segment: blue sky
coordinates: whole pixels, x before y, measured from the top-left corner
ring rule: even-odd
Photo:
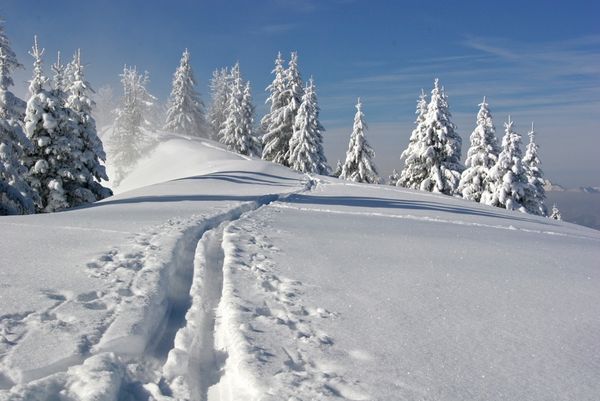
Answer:
[[[415,102],[421,88],[430,89],[434,78],[439,77],[447,92],[454,119],[463,138],[465,155],[481,96],[487,95],[500,137],[503,122],[510,113],[522,135],[535,120],[544,168],[549,179],[567,186],[600,185],[598,154],[600,147],[600,29],[597,21],[600,14],[600,1],[551,2],[547,1],[362,1],[358,0],[172,1],[56,1],[2,0],[0,12],[13,47],[26,70],[16,75],[17,93],[22,95],[31,70],[31,59],[27,54],[34,34],[38,34],[49,65],[58,49],[69,55],[80,46],[88,66],[88,78],[95,87],[110,83],[118,90],[118,75],[125,63],[151,72],[151,92],[163,100],[168,96],[171,75],[185,47],[190,49],[195,70],[205,102],[209,101],[207,84],[213,69],[240,61],[243,74],[252,82],[259,119],[264,110],[265,88],[270,81],[274,57],[279,50],[287,57],[290,51],[298,50],[303,78],[313,75],[317,83],[328,156],[332,165],[344,155],[357,96],[362,97],[369,130],[368,137],[376,152],[381,173],[387,175],[393,167],[401,168],[399,158],[413,126]]]

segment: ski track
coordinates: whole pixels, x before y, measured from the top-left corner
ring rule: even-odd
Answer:
[[[44,295],[54,302],[47,310],[0,316],[0,400],[77,400],[82,399],[115,400],[207,400],[209,388],[219,381],[226,354],[214,348],[215,311],[221,297],[224,253],[221,245],[224,226],[261,207],[291,195],[290,193],[260,196],[254,201],[211,215],[199,215],[184,219],[175,218],[142,233],[133,235],[129,243],[114,247],[85,265],[89,273],[104,283],[98,290],[80,294],[47,291]],[[42,364],[35,358],[30,360],[32,344],[48,344],[48,339],[59,346],[55,357],[51,349],[37,350],[43,354]],[[314,185],[312,178],[307,176],[305,187],[295,193],[310,190]],[[73,345],[65,355],[64,344]]]

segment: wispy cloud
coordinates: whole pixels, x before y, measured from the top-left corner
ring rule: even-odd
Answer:
[[[563,41],[539,43],[529,43],[470,36],[461,43],[470,54],[415,60],[393,70],[352,77],[333,84],[327,89],[335,89],[336,96],[340,97],[345,93],[358,93],[366,97],[372,93],[375,100],[379,97],[413,102],[422,86],[429,88],[434,77],[439,77],[445,85],[453,106],[460,110],[473,105],[481,96],[486,95],[495,101],[495,105],[508,108],[513,107],[523,109],[590,101],[600,101],[600,35],[592,35]]]
[[[337,158],[343,149],[352,116],[352,105],[359,94],[364,100],[367,119],[371,121],[371,138],[384,172],[400,166],[397,156],[406,145],[412,125],[415,102],[421,88],[430,89],[434,77],[439,77],[446,88],[454,120],[464,141],[463,151],[466,153],[470,133],[474,127],[477,105],[486,94],[493,110],[498,133],[502,135],[502,123],[510,113],[517,122],[518,130],[526,130],[531,121],[535,121],[548,175],[559,180],[591,180],[563,174],[570,164],[564,159],[565,150],[578,155],[577,166],[587,171],[594,171],[597,157],[592,150],[600,145],[600,35],[589,35],[562,41],[530,43],[497,38],[469,36],[460,43],[464,49],[464,54],[406,61],[395,68],[364,68],[364,72],[323,86],[320,101],[323,108],[336,116],[328,117],[331,128],[328,133],[332,147],[338,153],[330,155]],[[397,117],[395,121],[390,121],[390,116]],[[381,123],[383,118],[391,122]]]

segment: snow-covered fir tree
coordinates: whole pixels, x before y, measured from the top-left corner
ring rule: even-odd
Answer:
[[[8,87],[12,85],[11,68],[15,67],[15,63],[10,63],[4,48],[0,46],[0,215],[26,214],[35,212],[33,200],[33,192],[24,178],[26,170],[21,161],[25,151],[31,149],[31,144],[25,135],[19,121],[19,112],[14,109],[15,97]]]
[[[284,94],[286,89],[286,75],[284,65],[284,61],[280,52],[279,52],[275,61],[275,66],[272,72],[274,78],[272,82],[266,89],[269,93],[266,103],[270,103],[270,110],[261,120],[261,125],[263,128],[264,134],[262,138],[263,148],[262,159],[274,161],[281,163],[283,160],[287,149],[283,133],[282,133],[287,127],[283,126],[284,121],[283,116],[286,103]]]
[[[443,89],[439,84],[439,80],[436,78],[424,120],[417,125],[416,142],[406,157],[404,169],[398,182],[401,186],[452,195],[456,194],[461,174],[464,168],[460,161],[462,140],[456,132],[456,126],[452,123],[447,98]]]
[[[164,129],[187,135],[194,136],[209,137],[209,134],[204,111],[204,105],[199,94],[195,88],[196,82],[190,62],[190,52],[186,49],[183,54],[179,66],[174,74],[172,85],[172,89],[169,100],[166,121]]]
[[[348,150],[346,154],[346,159],[339,178],[352,181],[364,183],[379,183],[380,179],[373,161],[375,154],[373,150],[368,143],[365,136],[367,126],[364,120],[364,115],[362,111],[362,104],[359,97],[356,107],[357,111],[354,118],[353,129],[350,139]]]
[[[398,182],[400,178],[400,173],[398,173],[396,169],[393,169],[392,173],[388,178],[388,184],[392,186],[397,186]]]
[[[462,194],[463,198],[479,202],[489,183],[487,178],[489,170],[495,165],[500,151],[491,114],[485,97],[480,105],[480,109],[477,116],[477,125],[470,137],[470,145],[465,163],[466,168],[461,175],[458,191]]]
[[[554,204],[551,212],[550,218],[556,220],[562,220],[562,217],[560,212],[556,204]]]
[[[405,159],[404,167],[399,176],[395,181],[395,185],[411,188],[415,188],[419,184],[425,179],[427,171],[421,158],[420,149],[423,139],[424,122],[426,118],[428,102],[426,92],[421,88],[421,93],[417,101],[415,127],[411,133],[408,146],[402,153],[400,159]]]
[[[280,53],[275,62],[275,67],[273,71],[275,77],[271,85],[267,87],[270,95],[267,101],[270,105],[270,111],[260,120],[265,133],[262,138],[263,148],[262,159],[288,166],[289,156],[289,143],[292,136],[296,116],[304,94],[302,81],[298,67],[298,57],[296,52],[292,52],[287,70],[283,68],[283,60]]]
[[[156,100],[146,89],[149,79],[148,73],[140,74],[135,67],[131,68],[125,66],[123,72],[120,76],[123,87],[123,94],[120,106],[117,110],[113,133],[109,142],[109,157],[114,168],[114,184],[118,185],[141,156],[143,152],[149,145],[149,141],[144,135],[144,129],[149,129],[148,114]]]
[[[522,161],[524,166],[528,182],[531,185],[526,189],[523,204],[530,214],[546,216],[548,212],[545,203],[546,195],[544,185],[545,183],[541,166],[541,162],[538,156],[538,146],[535,142],[535,130],[532,122],[531,130],[528,134],[530,140],[526,148],[526,151]]]
[[[527,212],[523,204],[524,197],[529,185],[527,178],[525,169],[522,163],[521,136],[514,131],[514,124],[509,115],[508,122],[504,124],[505,128],[505,134],[502,140],[502,150],[499,155],[497,163],[490,169],[488,175],[490,184],[489,189],[484,192],[481,199],[482,203],[503,208],[510,210],[518,210],[523,212]]]
[[[61,54],[59,50],[57,53],[57,60],[51,67],[53,75],[52,80],[52,88],[54,96],[61,101],[63,106],[67,96],[66,92],[67,88],[66,75],[66,67],[62,64],[61,59]]]
[[[228,105],[231,76],[227,68],[214,70],[210,83],[211,95],[211,105],[209,110],[208,117],[211,129],[211,138],[217,140],[227,117],[225,111]]]
[[[290,140],[288,164],[291,168],[304,173],[328,174],[330,170],[324,153],[323,144],[323,135],[324,129],[319,120],[319,109],[316,92],[316,88],[312,77],[308,83],[295,119],[293,134]]]
[[[228,149],[244,155],[256,156],[260,156],[260,140],[254,135],[254,107],[251,94],[250,83],[243,80],[238,62],[231,70],[232,79],[230,84],[228,104],[225,110],[226,119],[219,136]]]
[[[97,201],[112,195],[112,191],[101,184],[102,179],[108,181],[108,177],[103,163],[106,159],[103,145],[97,134],[95,121],[92,115],[93,102],[91,98],[93,90],[90,84],[84,78],[84,67],[81,61],[81,54],[79,49],[74,60],[72,76],[67,92],[66,106],[70,111],[73,124],[72,131],[73,139],[71,143],[74,162],[74,171],[75,179],[64,185],[67,193],[67,198],[71,206]]]
[[[9,40],[4,30],[3,22],[0,18],[0,50],[1,48],[5,72],[2,77],[1,85],[5,88],[9,88],[14,85],[12,74],[15,70],[24,68],[22,64],[18,62],[15,52],[11,48]],[[5,114],[6,112],[5,118],[10,118],[18,120],[23,120],[27,103],[7,90],[4,93],[6,97],[3,100],[4,104],[3,108]]]
[[[343,164],[341,160],[338,159],[336,165],[335,169],[332,174],[333,177],[339,177],[341,173],[343,168]]]
[[[33,49],[30,53],[34,59],[34,66],[33,77],[29,85],[30,98],[27,104],[25,119],[25,131],[33,146],[32,150],[28,152],[24,158],[24,163],[28,170],[27,179],[31,187],[39,195],[37,207],[39,211],[51,212],[70,207],[64,187],[65,183],[75,180],[73,168],[74,164],[71,140],[71,122],[67,111],[62,104],[62,100],[56,97],[52,90],[44,89],[47,79],[43,74],[42,58],[43,52],[39,47],[35,36]]]

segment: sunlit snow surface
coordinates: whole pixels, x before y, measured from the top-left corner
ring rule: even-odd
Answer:
[[[353,184],[326,177],[308,177],[273,164],[232,155],[211,142],[164,136],[160,144],[122,184],[117,196],[87,208],[54,214],[0,218],[0,316],[0,400],[337,400],[597,400],[600,389],[600,232],[586,228],[492,208],[452,198],[389,187]]]

